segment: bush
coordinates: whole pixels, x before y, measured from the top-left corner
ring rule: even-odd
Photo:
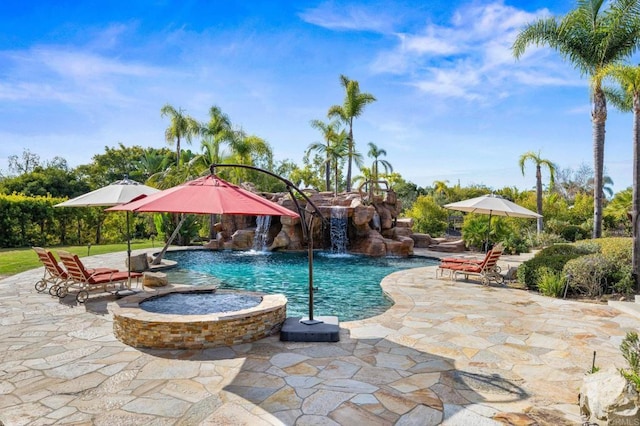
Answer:
[[[621,374],[627,381],[629,383],[633,385],[636,391],[640,392],[640,341],[636,332],[627,332],[627,333],[620,346],[621,351],[623,356],[629,365],[629,369],[621,369],[619,370]]]
[[[563,274],[545,267],[541,267],[538,272],[539,277],[537,283],[540,293],[546,296],[555,297],[557,298],[561,296],[565,287],[566,280]]]
[[[534,233],[529,236],[529,244],[531,247],[535,247],[539,248],[551,246],[555,244],[567,242],[560,235],[553,233],[547,232],[543,232],[540,234]]]
[[[584,251],[574,245],[566,244],[558,244],[544,249],[538,252],[535,257],[525,262],[518,268],[517,273],[518,281],[523,284],[529,289],[534,290],[538,289],[537,285],[539,280],[540,269],[544,267],[551,271],[558,273],[562,272],[565,265],[569,260],[574,259],[583,255]]]
[[[589,232],[576,225],[567,225],[560,231],[560,235],[565,241],[573,242],[587,238],[588,238]]]
[[[609,237],[597,239],[587,240],[576,243],[581,249],[593,253],[601,253],[611,265],[611,269],[607,277],[607,284],[618,292],[625,294],[631,294],[634,290],[634,282],[631,274],[632,252],[632,238]]]
[[[579,257],[568,261],[564,266],[563,273],[570,277],[569,280],[570,289],[576,293],[592,297],[599,296],[606,292],[613,270],[613,264],[602,254],[596,253]]]
[[[449,225],[447,221],[449,212],[445,209],[439,206],[432,196],[419,196],[413,205],[411,209],[406,212],[406,215],[414,220],[413,231],[430,234],[432,236],[442,236]]]

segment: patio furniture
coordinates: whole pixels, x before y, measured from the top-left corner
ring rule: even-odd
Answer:
[[[72,280],[69,275],[59,264],[52,252],[40,247],[32,247],[41,262],[45,268],[43,278],[35,283],[35,288],[38,292],[42,292],[46,291],[48,285],[50,284],[49,292],[52,296],[57,294],[58,289],[61,287],[66,287],[72,283]],[[105,268],[97,268],[86,270],[91,274],[113,272],[117,272],[117,269]]]
[[[70,287],[77,287],[79,291],[76,295],[76,299],[79,303],[83,303],[88,299],[90,291],[98,291],[114,293],[117,295],[119,291],[131,289],[130,278],[136,278],[137,281],[142,275],[141,273],[113,270],[109,272],[90,272],[83,264],[77,255],[59,249],[58,254],[72,282],[69,286],[59,288],[56,295],[61,298],[66,296]]]
[[[497,263],[503,252],[503,247],[499,244],[488,252],[484,259],[479,261],[474,259],[449,258],[445,263],[444,258],[436,272],[436,278],[439,270],[442,278],[445,271],[449,271],[451,279],[455,280],[457,275],[464,275],[466,280],[470,275],[476,275],[480,277],[483,284],[488,285],[492,280],[501,285],[504,281],[504,277],[500,273],[500,269]]]

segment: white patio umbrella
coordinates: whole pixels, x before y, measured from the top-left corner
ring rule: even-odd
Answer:
[[[159,192],[159,190],[142,184],[136,181],[130,180],[126,175],[122,180],[116,181],[106,186],[58,204],[54,207],[110,207],[127,203],[150,195]],[[129,213],[127,210],[126,222],[127,226],[127,250],[128,270],[130,274],[131,254]]]
[[[486,195],[449,204],[442,206],[448,209],[471,213],[489,214],[489,224],[486,241],[488,243],[491,226],[491,219],[492,215],[522,218],[537,218],[542,216],[499,196],[494,194],[488,194]]]

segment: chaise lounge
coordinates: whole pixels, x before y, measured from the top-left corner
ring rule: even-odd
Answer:
[[[440,276],[443,277],[444,271],[449,271],[451,279],[455,280],[457,275],[464,275],[467,280],[471,275],[480,276],[483,285],[488,285],[492,280],[501,285],[504,281],[504,277],[500,273],[500,269],[497,263],[503,252],[503,247],[498,243],[492,250],[488,251],[484,259],[480,260],[476,259],[452,258],[447,258],[443,259],[436,272],[440,271]]]
[[[72,281],[72,284],[66,287],[60,287],[57,292],[58,297],[62,298],[66,296],[70,287],[77,287],[79,290],[76,296],[77,303],[83,303],[88,299],[90,291],[99,290],[118,294],[119,291],[130,289],[130,279],[134,277],[137,281],[142,275],[141,273],[124,271],[112,270],[109,272],[92,272],[85,267],[77,255],[65,251],[59,250],[58,254]]]

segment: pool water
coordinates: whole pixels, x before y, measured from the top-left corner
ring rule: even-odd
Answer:
[[[169,280],[176,283],[198,285],[217,285],[223,289],[233,289],[262,292],[270,294],[280,293],[288,297],[287,316],[308,316],[308,262],[306,253],[257,252],[196,250],[168,252],[165,257],[178,262],[178,269],[167,271]],[[338,255],[320,252],[314,254],[313,280],[314,284],[314,316],[338,316],[341,321],[357,320],[377,315],[387,310],[393,303],[382,291],[380,283],[385,276],[399,270],[436,265],[436,260],[424,257],[396,258],[377,258],[355,255]]]
[[[140,303],[140,307],[149,312],[169,314],[190,315],[202,315],[226,312],[237,311],[254,307],[260,304],[262,297],[230,293],[224,294],[208,292],[171,293],[158,297],[151,298]]]

